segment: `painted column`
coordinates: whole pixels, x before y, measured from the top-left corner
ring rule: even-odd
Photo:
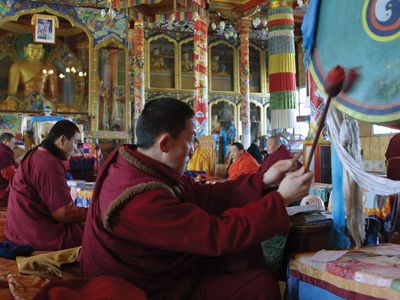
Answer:
[[[194,81],[195,79],[194,88],[194,103],[195,119],[197,131],[197,136],[208,135],[209,131],[208,130],[208,42],[207,21],[202,15],[196,14],[194,21]]]
[[[134,122],[133,126],[135,126],[139,116],[145,104],[145,77],[144,68],[145,54],[144,47],[145,43],[144,32],[144,25],[143,21],[139,20],[135,20],[134,29],[130,29],[128,33],[128,37],[132,45],[133,65],[133,76],[134,95],[133,99],[134,103]]]
[[[270,97],[271,121],[272,129],[283,128],[294,128],[296,123],[296,76],[295,57],[294,34],[294,21],[292,3],[294,1],[278,0],[269,0],[268,21],[268,27],[269,31],[268,40],[269,67],[270,89]]]
[[[242,135],[242,143],[246,149],[250,146],[251,142],[251,138],[250,107],[250,74],[249,51],[249,41],[250,25],[250,21],[246,20],[242,20],[240,24],[240,81],[241,103],[241,109],[240,113],[241,117]]]

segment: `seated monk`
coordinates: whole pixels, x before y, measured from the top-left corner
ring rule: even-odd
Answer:
[[[58,300],[63,299],[86,300],[94,299],[99,300],[110,300],[114,299],[123,300],[147,300],[147,298],[143,291],[123,279],[113,276],[101,276],[99,277],[93,278],[61,280],[54,280],[43,286],[39,292],[35,296],[32,300]]]
[[[75,124],[67,120],[60,120],[52,127],[47,138],[37,147],[28,152],[22,160],[10,184],[10,190],[7,213],[7,222],[5,234],[7,240],[17,244],[31,244],[35,250],[57,250],[74,247],[81,245],[83,233],[83,223],[86,218],[87,209],[75,206],[72,200],[66,180],[66,172],[62,161],[69,159],[79,139],[79,129]]]
[[[253,156],[257,161],[260,164],[262,164],[263,158],[262,154],[260,150],[260,140],[255,138],[247,150],[247,152]]]
[[[202,147],[201,146],[199,140],[196,138],[193,139],[193,144],[194,152],[191,158],[188,163],[187,168],[188,171],[204,171],[208,173],[210,172],[211,162],[212,164],[210,155],[207,150]]]
[[[31,95],[36,94],[40,94],[45,96],[48,101],[57,102],[58,82],[58,76],[55,67],[49,63],[42,61],[45,53],[45,50],[42,44],[36,44],[30,43],[24,48],[24,52],[26,59],[24,60],[18,61],[12,64],[9,71],[9,77],[7,95],[8,95],[5,101],[7,108],[17,107],[17,99],[18,101],[17,92],[21,83],[23,87],[23,94],[25,100]]]
[[[264,160],[261,166],[261,172],[266,172],[272,166],[277,162],[280,160],[290,159],[294,158],[293,154],[282,144],[281,143],[279,137],[275,136],[271,136],[267,141],[267,149],[268,155]],[[301,163],[297,161],[296,162],[297,165],[296,168],[300,168],[301,167]]]
[[[137,122],[136,129],[137,145],[122,145],[111,154],[103,165],[96,184],[85,228],[80,263],[83,276],[91,278],[106,275],[122,277],[144,291],[148,299],[277,299],[279,295],[277,283],[266,270],[266,266],[259,243],[289,229],[289,220],[285,206],[308,193],[312,175],[301,170],[283,176],[294,164],[293,160],[282,161],[265,174],[259,173],[242,176],[236,180],[213,184],[197,183],[193,178],[183,175],[188,155],[195,132],[194,112],[186,103],[172,98],[161,98],[147,102]],[[265,189],[278,184],[279,189],[264,195]]]
[[[235,142],[231,144],[229,152],[232,160],[227,172],[228,174],[228,179],[235,179],[244,174],[251,174],[257,172],[260,166],[253,156],[245,150],[243,145],[239,142]]]
[[[386,159],[387,173],[387,178],[393,180],[400,180],[400,133],[398,133],[393,136],[390,140],[385,154]]]
[[[16,168],[16,163],[14,157],[13,149],[15,146],[15,139],[14,135],[6,132],[0,135],[0,207],[6,207],[8,199],[8,190],[9,182],[15,172]]]

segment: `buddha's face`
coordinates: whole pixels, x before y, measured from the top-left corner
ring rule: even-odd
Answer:
[[[159,56],[160,54],[160,50],[158,49],[154,49],[153,53],[155,56]]]
[[[26,58],[31,61],[39,61],[43,58],[44,54],[44,49],[42,44],[35,44],[29,43],[24,49]]]

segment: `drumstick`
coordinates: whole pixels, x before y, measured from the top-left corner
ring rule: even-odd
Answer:
[[[325,121],[329,107],[331,102],[332,96],[329,95],[326,102],[325,107],[321,116],[319,122],[318,128],[315,136],[314,139],[311,150],[308,155],[308,157],[305,163],[305,172],[308,172],[310,165],[312,159],[319,139],[319,137],[325,124]]]
[[[303,152],[301,152],[297,154],[294,158],[295,161],[299,160],[300,158],[303,154]]]
[[[305,172],[309,171],[310,164],[312,159],[322,130],[325,124],[325,121],[327,114],[332,98],[337,96],[341,91],[345,93],[349,92],[358,78],[359,77],[358,73],[359,67],[354,68],[346,71],[342,66],[338,65],[331,69],[327,76],[325,80],[324,89],[328,96],[323,112],[321,116],[317,131],[314,139],[312,147],[307,159],[305,167]]]

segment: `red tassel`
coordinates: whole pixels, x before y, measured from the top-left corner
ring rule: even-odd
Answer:
[[[347,71],[343,84],[342,91],[344,93],[348,93],[346,92],[350,91],[353,86],[355,81],[358,79],[359,75],[358,68],[354,68]]]
[[[326,78],[325,85],[324,87],[326,92],[329,96],[334,97],[338,95],[342,89],[344,80],[345,78],[345,71],[343,67],[338,65],[331,69]]]

